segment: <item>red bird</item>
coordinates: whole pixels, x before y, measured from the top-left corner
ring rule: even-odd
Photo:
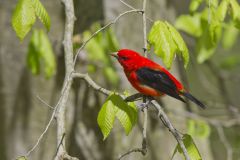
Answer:
[[[142,56],[138,53],[132,50],[126,49],[122,49],[117,52],[117,54],[110,54],[115,57],[116,57],[119,62],[122,66],[124,70],[125,74],[129,81],[135,89],[136,89],[141,93],[148,96],[154,96],[152,97],[160,96],[166,94],[172,97],[182,101],[185,102],[185,100],[180,96],[183,96],[187,98],[202,108],[206,108],[206,106],[189,93],[179,81],[169,72],[163,67],[156,63]]]

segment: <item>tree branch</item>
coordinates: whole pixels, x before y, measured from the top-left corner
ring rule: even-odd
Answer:
[[[65,94],[59,104],[59,109],[56,113],[57,127],[57,144],[59,145],[55,158],[55,160],[62,159],[63,156],[67,154],[65,148],[65,136],[64,136],[66,131],[65,128],[65,115],[67,102],[69,93],[71,88],[72,82],[71,74],[74,69],[73,60],[73,44],[72,40],[73,36],[74,23],[75,19],[74,10],[73,0],[62,0],[63,5],[64,3],[65,9],[65,19],[66,17],[64,36],[63,42],[64,48],[64,56],[66,72],[65,75],[64,86],[66,86]]]
[[[78,73],[73,73],[72,76],[73,78],[77,78],[84,79],[89,85],[90,86],[97,91],[98,91],[108,96],[109,95],[112,93],[113,93],[113,92],[104,88],[103,88],[94,82],[86,72],[86,74]]]
[[[172,124],[165,113],[162,109],[161,107],[156,100],[155,100],[151,101],[151,102],[158,111],[158,116],[163,123],[169,130],[175,138],[180,146],[183,152],[184,156],[186,160],[190,160],[190,158],[188,154],[187,150],[183,142],[182,137],[178,131],[178,130],[174,128]]]

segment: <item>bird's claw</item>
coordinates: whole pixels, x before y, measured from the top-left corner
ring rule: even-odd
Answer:
[[[146,107],[148,109],[150,102],[151,101],[147,101],[147,102],[144,103],[144,102],[139,105],[138,106],[139,109],[143,112],[143,111]]]

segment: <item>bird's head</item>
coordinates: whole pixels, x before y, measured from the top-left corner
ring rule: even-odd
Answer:
[[[122,49],[117,52],[112,54],[111,55],[116,58],[123,67],[125,69],[130,70],[128,71],[133,70],[138,66],[135,65],[140,63],[139,62],[142,56],[138,55],[140,54],[132,50],[126,49]]]

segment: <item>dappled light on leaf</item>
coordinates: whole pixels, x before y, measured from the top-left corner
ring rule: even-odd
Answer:
[[[183,137],[183,142],[187,150],[189,156],[191,160],[202,160],[202,159],[197,147],[194,142],[191,136],[187,134],[184,134]],[[174,151],[172,158],[173,159],[176,153],[179,152],[181,154],[183,154],[183,152],[180,146],[179,145],[178,143]]]
[[[19,0],[13,13],[12,20],[12,25],[17,35],[22,41],[24,38],[31,29],[36,20],[36,16],[39,18],[46,28],[48,31],[50,28],[50,18],[47,12],[44,7],[39,0]]]
[[[43,30],[34,30],[28,47],[27,60],[28,67],[32,72],[34,74],[39,74],[40,72],[40,66],[43,66],[46,78],[50,78],[55,73],[56,67],[56,62],[54,54],[52,48],[51,44],[46,34]]]
[[[124,129],[126,134],[128,135],[129,134],[136,123],[137,119],[137,111],[136,107],[134,103],[126,103],[119,95],[113,94],[109,96],[103,105],[98,115],[98,124],[104,136],[104,138],[105,140],[108,136],[110,132],[113,127],[114,121],[116,117],[120,122]]]
[[[182,38],[181,36],[175,28],[167,22],[157,21],[156,21],[152,27],[148,36],[148,40],[150,44],[148,48],[152,45],[154,48],[154,52],[157,56],[161,57],[168,70],[171,66],[176,53],[180,53],[184,61],[184,66],[186,67],[188,63],[189,59],[188,50],[185,43]]]

